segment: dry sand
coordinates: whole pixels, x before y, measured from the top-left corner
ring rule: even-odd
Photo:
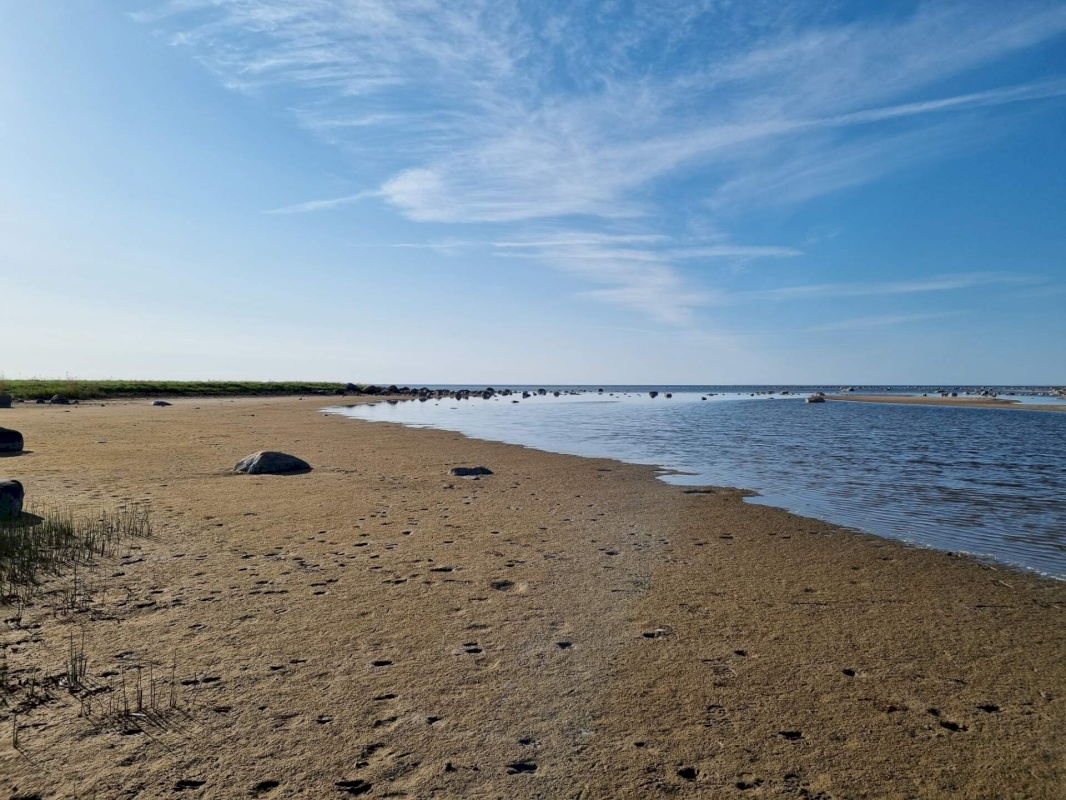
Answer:
[[[939,406],[950,406],[1023,410],[1066,411],[1066,404],[1023,404],[1016,400],[1002,398],[973,396],[945,397],[938,396],[890,395],[827,395],[825,399],[833,401],[848,401]]]
[[[177,665],[177,708],[138,725],[99,718],[109,693],[95,697],[95,716],[83,719],[77,699],[55,685],[47,702],[18,717],[19,750],[10,745],[11,714],[0,710],[0,790],[6,796],[54,798],[428,797],[521,798],[791,797],[1062,797],[1066,788],[1066,585],[852,532],[744,501],[735,489],[696,492],[658,482],[652,468],[561,455],[318,413],[320,399],[179,400],[169,409],[143,403],[21,408],[1,412],[0,423],[22,430],[32,454],[0,461],[0,471],[23,479],[32,498],[90,507],[129,501],[151,502],[158,531],[119,562],[95,570],[89,609],[72,615],[28,608],[20,626],[4,625],[2,640],[10,682],[63,674],[73,634],[85,637],[89,682],[113,686],[124,667],[155,661],[155,677]],[[312,462],[313,472],[285,478],[228,474],[238,458],[262,448],[284,449]],[[477,481],[447,477],[449,466],[487,464],[497,474]]]

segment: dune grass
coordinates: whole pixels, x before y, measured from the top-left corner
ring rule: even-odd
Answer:
[[[344,388],[345,384],[336,382],[312,382],[196,381],[162,381],[49,379],[8,380],[0,379],[0,391],[25,400],[47,399],[57,394],[80,400],[160,396],[230,396],[253,395],[282,395],[324,393],[334,393]]]

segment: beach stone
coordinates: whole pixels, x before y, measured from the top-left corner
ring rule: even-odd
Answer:
[[[236,464],[234,468],[235,472],[250,474],[288,474],[307,471],[311,469],[310,465],[304,460],[292,455],[276,451],[261,451],[247,456]]]
[[[483,466],[477,466],[475,467],[455,467],[450,469],[449,473],[451,476],[468,477],[494,475],[493,471]]]
[[[24,445],[24,439],[21,433],[12,429],[0,428],[0,453],[13,452],[22,452]]]
[[[0,408],[10,408],[13,400],[12,396],[6,393],[0,393]]]
[[[155,400],[152,404],[153,406],[162,407],[172,406],[172,403],[164,400]]]
[[[25,494],[23,486],[18,480],[0,478],[0,519],[14,519],[21,514]]]

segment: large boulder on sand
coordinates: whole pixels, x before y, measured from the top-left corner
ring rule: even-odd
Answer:
[[[290,454],[274,451],[260,451],[244,458],[235,465],[234,471],[239,473],[254,474],[290,474],[309,471],[311,467],[306,461]]]
[[[0,392],[0,408],[10,408],[12,404],[13,399],[11,395],[6,393]]]
[[[23,435],[18,431],[4,428],[0,428],[0,453],[5,453],[22,452],[24,445]]]
[[[17,518],[21,514],[24,497],[24,487],[18,480],[0,478],[0,520],[5,520]]]

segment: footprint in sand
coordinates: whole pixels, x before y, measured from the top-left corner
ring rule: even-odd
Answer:
[[[279,781],[273,780],[264,780],[254,785],[251,790],[252,796],[257,798],[266,796],[281,785]]]
[[[335,787],[340,791],[351,796],[358,796],[368,794],[371,790],[373,785],[367,781],[361,780],[347,781],[349,780],[344,780],[335,782]]]

